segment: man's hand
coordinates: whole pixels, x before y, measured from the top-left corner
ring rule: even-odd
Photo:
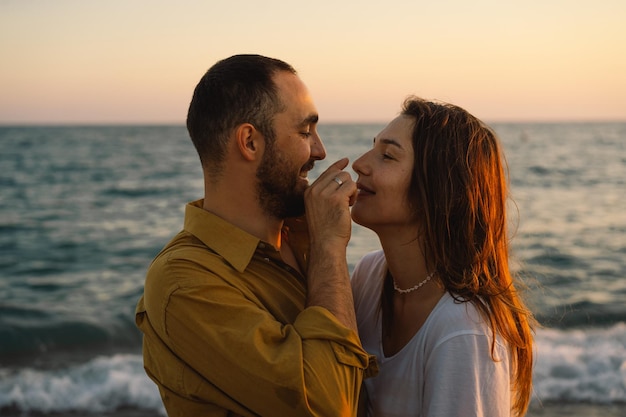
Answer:
[[[324,171],[319,177],[305,192],[305,199],[306,215],[309,226],[309,231],[312,242],[323,241],[326,245],[347,247],[351,234],[351,220],[349,208],[354,201],[357,193],[356,183],[352,180],[351,175],[343,170],[348,165],[348,159],[344,158],[332,164],[326,171]]]

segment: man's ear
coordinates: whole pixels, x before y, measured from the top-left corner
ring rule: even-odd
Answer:
[[[236,128],[235,133],[237,146],[241,155],[245,160],[252,161],[261,157],[264,145],[264,136],[251,124],[247,123],[243,123]]]

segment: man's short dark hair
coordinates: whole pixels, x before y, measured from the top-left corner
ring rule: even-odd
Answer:
[[[277,72],[284,71],[296,74],[295,68],[280,60],[259,55],[245,54],[232,56],[216,63],[208,70],[196,86],[190,105],[187,118],[187,129],[203,166],[215,175],[220,174],[225,155],[228,138],[233,129],[243,123],[250,123],[264,135],[268,141],[272,141],[274,136],[272,121],[275,114],[285,110],[272,76]]]

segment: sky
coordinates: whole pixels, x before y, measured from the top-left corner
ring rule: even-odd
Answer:
[[[194,86],[214,62],[238,53],[256,53],[285,60],[294,66],[311,92],[320,114],[320,122],[386,122],[396,116],[405,97],[412,95],[458,104],[486,122],[578,121],[626,121],[626,0],[528,0],[521,2],[474,0],[401,0],[369,1],[338,0],[278,1],[209,0],[205,1],[119,0],[95,1],[81,0],[0,0],[0,124],[183,124]]]

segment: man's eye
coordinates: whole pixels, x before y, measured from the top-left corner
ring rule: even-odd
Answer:
[[[305,138],[309,138],[311,136],[311,132],[300,132],[301,135]]]
[[[382,156],[383,159],[392,159],[394,158],[390,155],[386,153],[383,153]]]

